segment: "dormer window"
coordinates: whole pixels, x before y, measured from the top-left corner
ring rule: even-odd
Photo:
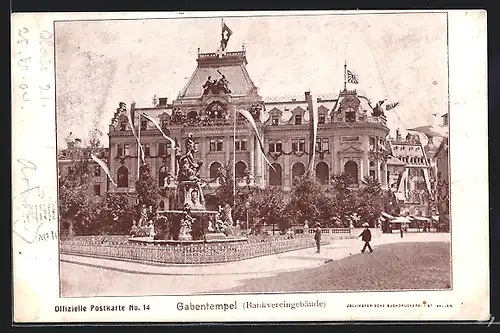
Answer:
[[[161,128],[163,129],[167,129],[168,125],[168,120],[162,120],[161,123]]]
[[[356,116],[354,108],[350,107],[346,109],[345,114],[345,122],[355,122],[356,120]]]
[[[141,125],[141,130],[147,130],[147,120],[141,120],[141,124],[140,127]]]
[[[120,123],[120,131],[126,131],[127,129],[127,120],[122,120]]]
[[[326,115],[324,114],[320,114],[318,117],[318,124],[325,124],[326,120]]]
[[[278,125],[279,123],[279,117],[277,116],[272,116],[272,123],[270,123],[274,126]]]
[[[300,115],[295,115],[295,125],[301,125],[302,123],[302,116]]]

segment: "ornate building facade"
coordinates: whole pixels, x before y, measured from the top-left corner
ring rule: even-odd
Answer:
[[[307,98],[307,91],[303,100],[265,101],[259,94],[246,69],[246,51],[226,52],[223,56],[213,53],[199,53],[196,68],[189,81],[175,100],[168,104],[166,98],[155,99],[153,107],[139,108],[133,103],[129,107],[147,160],[164,194],[159,207],[166,209],[171,208],[173,194],[176,186],[177,167],[174,149],[153,124],[139,115],[146,114],[157,121],[166,135],[174,139],[184,151],[184,141],[189,133],[193,134],[196,152],[194,158],[203,162],[199,175],[208,182],[203,191],[210,192],[218,186],[217,175],[219,169],[228,163],[233,164],[238,186],[276,186],[290,192],[295,177],[305,174],[309,156],[309,108],[317,108],[318,124],[314,168],[317,179],[326,186],[330,185],[332,175],[344,172],[350,174],[354,180],[353,187],[357,187],[364,178],[370,176],[379,179],[385,189],[388,185],[387,152],[387,136],[389,131],[384,114],[372,108],[368,99],[354,91],[343,89],[335,99]],[[112,119],[109,128],[109,165],[113,178],[117,180],[118,187],[110,186],[109,191],[128,192],[133,194],[139,166],[138,147],[127,118],[127,110],[119,108]],[[264,144],[264,152],[260,148],[259,142],[250,124],[235,111],[240,108],[249,111],[252,115]],[[265,161],[264,154],[272,164],[272,169]]]

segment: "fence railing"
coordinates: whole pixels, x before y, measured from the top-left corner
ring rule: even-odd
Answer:
[[[277,254],[290,251],[308,248],[317,246],[313,238],[304,236],[287,239],[273,239],[240,243],[231,243],[227,244],[219,243],[204,243],[185,245],[172,246],[108,243],[79,242],[69,241],[60,241],[60,250],[62,254],[80,255],[103,258],[129,260],[154,263],[177,264],[204,264],[229,262],[243,260],[263,256]],[[328,241],[322,240],[322,245],[328,244]]]

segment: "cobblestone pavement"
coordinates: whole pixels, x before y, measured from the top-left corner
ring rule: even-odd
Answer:
[[[384,244],[372,253],[358,254],[322,265],[321,267],[311,268],[295,272],[281,273],[275,276],[245,280],[240,286],[220,291],[226,293],[277,292],[307,292],[338,291],[401,290],[410,289],[451,289],[451,272],[450,249],[449,242],[416,242],[412,243]]]
[[[276,255],[255,258],[242,261],[221,264],[199,265],[152,265],[126,261],[110,260],[69,255],[61,255],[61,289],[63,297],[94,296],[160,295],[171,294],[191,294],[212,292],[218,290],[228,290],[242,285],[245,280],[256,278],[271,277],[281,273],[300,271],[325,265],[326,262],[339,260],[358,253],[363,244],[359,239],[333,239],[330,244],[323,247],[320,254],[315,253],[315,248],[292,251]],[[417,242],[449,242],[451,235],[444,233],[408,233],[401,239],[399,234],[383,234],[372,230],[373,239],[371,243],[376,253],[378,247],[383,244]],[[354,230],[353,234],[358,235],[362,230]]]

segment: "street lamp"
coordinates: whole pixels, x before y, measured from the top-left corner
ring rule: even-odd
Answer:
[[[246,227],[248,233],[249,225],[249,212],[250,204],[248,201],[245,203],[246,211]]]

